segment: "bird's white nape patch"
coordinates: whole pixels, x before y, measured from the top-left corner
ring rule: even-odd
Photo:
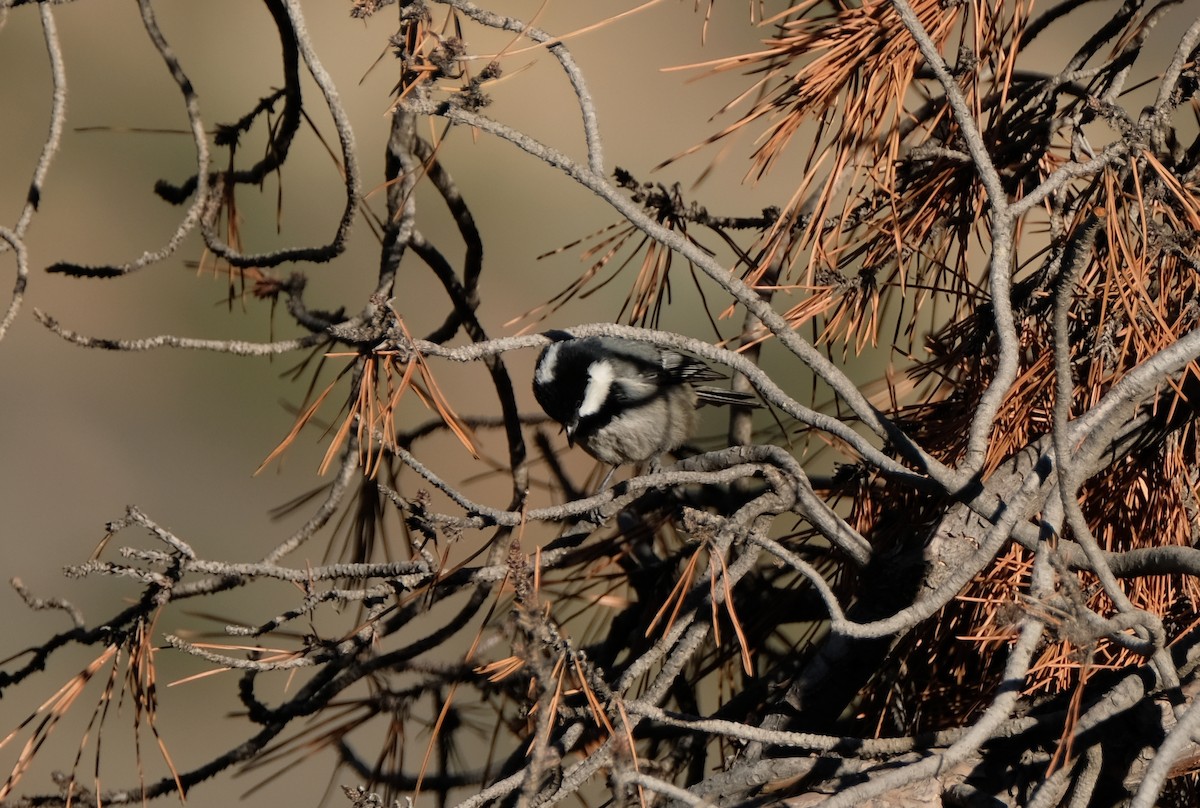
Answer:
[[[614,378],[614,367],[608,360],[601,360],[590,364],[588,372],[589,376],[583,399],[579,407],[578,414],[581,418],[596,414],[603,406],[609,394]]]
[[[562,343],[553,343],[545,349],[537,366],[535,374],[535,380],[538,385],[546,385],[552,382],[555,377],[555,369],[557,362],[557,355]]]

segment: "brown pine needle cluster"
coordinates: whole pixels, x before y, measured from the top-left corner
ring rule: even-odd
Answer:
[[[128,709],[132,710],[132,728],[139,782],[144,789],[148,780],[142,754],[143,731],[148,728],[166,768],[174,780],[181,800],[185,796],[185,790],[158,725],[157,675],[154,658],[157,651],[152,642],[153,622],[137,621],[125,642],[109,644],[97,657],[22,721],[0,741],[0,751],[16,743],[23,731],[31,730],[15,759],[13,767],[0,787],[0,800],[8,798],[62,721],[82,697],[91,681],[107,666],[109,675],[96,702],[64,785],[67,806],[82,795],[101,794],[101,777],[104,730],[111,710],[115,716],[128,699]],[[79,768],[89,743],[93,748],[94,787],[90,789],[78,781]]]
[[[368,478],[375,478],[388,454],[397,449],[397,409],[406,393],[410,390],[426,408],[436,413],[451,432],[474,458],[480,458],[471,429],[456,413],[434,377],[432,371],[417,351],[401,353],[395,350],[380,350],[365,354],[330,354],[326,356],[352,356],[357,359],[340,376],[354,370],[356,394],[351,399],[347,413],[330,441],[319,469],[319,474],[325,474],[338,457],[352,434],[359,456],[359,462]],[[328,385],[297,419],[289,433],[259,466],[260,471],[282,455],[314,417],[325,400],[339,386],[336,380]],[[402,323],[397,326],[412,340]]]

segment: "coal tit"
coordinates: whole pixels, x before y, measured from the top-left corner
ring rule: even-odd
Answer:
[[[736,404],[755,406],[752,396],[715,388],[698,387],[694,384],[724,377],[696,358],[642,342],[612,337],[574,338],[562,331],[547,334],[556,340],[543,349],[537,361],[533,386],[536,399],[549,416],[564,426],[570,445],[577,443],[593,457],[612,466],[641,463],[679,447],[691,437],[698,423],[697,407],[702,403]]]

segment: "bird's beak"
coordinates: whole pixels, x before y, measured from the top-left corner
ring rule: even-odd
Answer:
[[[574,435],[578,427],[578,421],[573,419],[573,420],[563,426],[566,434],[569,446],[574,447]]]

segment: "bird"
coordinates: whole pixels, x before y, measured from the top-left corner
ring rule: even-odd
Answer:
[[[605,336],[575,337],[564,331],[546,332],[553,341],[542,350],[536,363],[533,381],[534,395],[546,414],[564,427],[569,445],[579,444],[592,457],[615,468],[622,465],[640,464],[679,448],[692,436],[699,422],[697,407],[704,403],[749,406],[757,406],[753,395],[700,385],[726,377],[700,360],[686,354],[636,340]]]

